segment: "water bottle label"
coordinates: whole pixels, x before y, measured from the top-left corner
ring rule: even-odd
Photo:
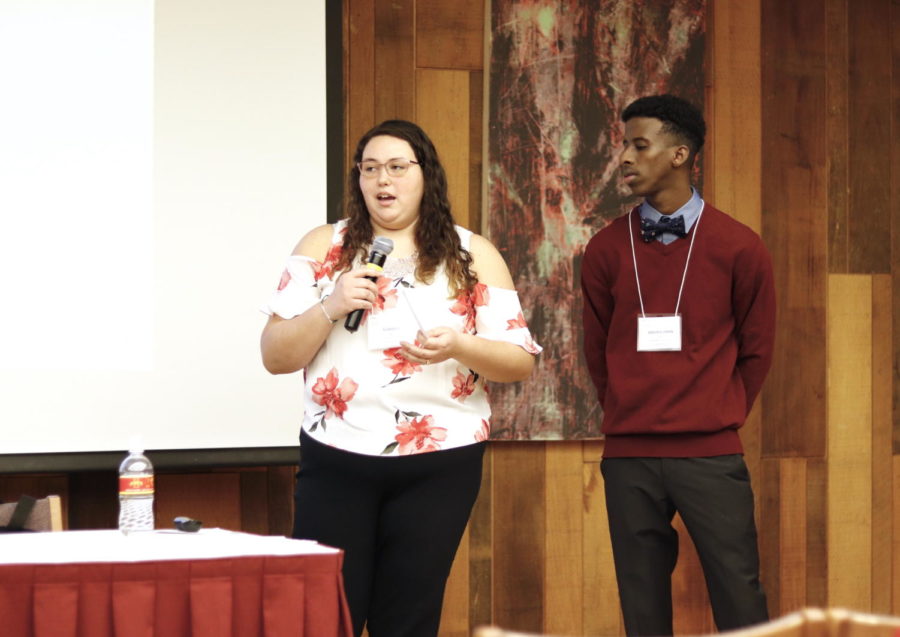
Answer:
[[[154,495],[154,476],[151,474],[126,477],[120,477],[119,482],[119,494],[123,496],[133,496]]]

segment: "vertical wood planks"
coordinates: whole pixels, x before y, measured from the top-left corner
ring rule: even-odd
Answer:
[[[441,637],[470,637],[468,608],[470,599],[469,589],[470,575],[470,527],[467,528],[460,542],[445,589],[444,602],[444,611],[441,618],[440,633]]]
[[[469,522],[469,557],[470,561],[469,598],[467,608],[472,628],[491,623],[493,601],[492,594],[492,555],[493,533],[492,515],[493,491],[492,480],[493,468],[493,445],[489,444],[485,454],[481,489]]]
[[[757,510],[762,523],[758,529],[760,548],[760,577],[766,596],[770,616],[775,617],[785,614],[780,604],[781,546],[780,530],[781,526],[780,494],[781,488],[781,463],[780,459],[762,458],[760,465],[760,474],[754,490]]]
[[[807,504],[807,554],[806,585],[807,597],[804,605],[815,607],[826,607],[828,602],[827,574],[828,570],[827,508],[828,504],[828,474],[826,459],[807,459]]]
[[[484,135],[484,74],[478,70],[469,73],[469,166],[468,223],[467,228],[478,234],[482,234],[482,206]]]
[[[469,227],[470,129],[470,103],[469,92],[470,80],[468,71],[423,69],[416,72],[417,120],[435,144],[442,163],[447,174],[448,188],[454,219],[458,224]]]
[[[269,529],[269,491],[267,481],[269,472],[263,468],[254,470],[243,471],[239,474],[240,480],[239,486],[240,492],[240,510],[241,518],[240,529],[249,533],[266,534]],[[292,494],[293,489],[288,487],[282,491],[286,494]],[[286,535],[290,535],[291,527],[289,526]],[[267,497],[260,497],[263,493]]]
[[[848,120],[851,131],[849,139],[849,181],[850,185],[849,240],[849,271],[860,273],[889,273],[891,266],[891,166],[887,152],[878,151],[879,140],[886,140],[890,134],[891,105],[884,88],[891,86],[891,65],[885,62],[891,59],[891,13],[890,0],[868,0],[854,3],[848,13],[849,54],[849,107]]]
[[[577,441],[567,441],[547,445],[545,453],[545,469],[548,480],[545,489],[545,517],[546,533],[545,537],[544,602],[545,610],[542,630],[547,633],[575,635],[584,634],[582,611],[584,604],[583,576],[585,567],[585,556],[583,550],[583,484],[581,443]]]
[[[527,632],[541,633],[544,619],[544,577],[546,528],[544,505],[547,480],[544,458],[546,444],[537,442],[502,442],[493,444],[492,500],[494,504],[494,533],[493,552],[494,574],[492,597],[494,604],[493,621],[506,628]]]
[[[893,574],[892,579],[893,584],[892,597],[892,614],[900,614],[900,571],[900,535],[897,531],[900,527],[900,456],[895,455],[892,459],[893,481],[893,530],[894,528],[892,543],[892,570]]]
[[[711,200],[714,205],[760,233],[761,227],[761,132],[760,7],[759,0],[742,2],[722,2],[713,4],[711,29],[712,55],[711,74],[712,78],[711,105],[711,135],[708,140],[713,161],[706,164],[711,168],[712,185]]]
[[[890,92],[891,110],[891,129],[892,133],[890,145],[891,160],[890,199],[893,205],[891,215],[892,219],[897,219],[897,203],[900,199],[900,0],[893,0],[891,7],[891,29],[892,45],[891,66],[892,72]],[[900,360],[900,227],[893,223],[891,239],[892,307],[893,312],[892,325],[893,360]],[[900,408],[900,367],[895,366],[892,379],[893,389],[893,454],[900,454]],[[900,525],[894,524],[894,534],[900,534]],[[894,612],[900,612],[900,604],[894,603]],[[900,572],[896,572],[894,581],[898,581],[896,577],[900,576]],[[897,600],[900,593],[894,593]],[[894,588],[900,588],[899,584]]]
[[[297,466],[278,466],[268,468],[267,474],[267,492],[268,534],[290,536],[293,530],[294,514],[294,489]]]
[[[711,35],[710,75],[712,88],[708,97],[712,112],[709,142],[712,159],[707,165],[709,173],[706,183],[715,205],[758,232],[762,233],[762,199],[761,176],[762,172],[761,21],[761,9],[759,0],[747,2],[728,2],[710,3]],[[746,460],[755,490],[761,487],[762,412],[761,403],[766,399],[765,388],[740,432]],[[756,518],[760,527],[762,513],[757,495]],[[711,618],[707,612],[702,618],[712,628]],[[760,541],[760,552],[768,548],[765,542]],[[706,599],[705,590],[700,598]]]
[[[822,424],[825,420],[825,319],[824,310],[827,242],[827,228],[823,221],[827,204],[825,172],[825,95],[824,58],[825,10],[819,3],[762,0],[762,55],[763,233],[773,258],[779,316],[775,357],[763,405],[762,454],[821,457],[826,447]]]
[[[872,612],[891,614],[891,598],[893,585],[892,570],[893,495],[892,450],[892,377],[893,371],[892,348],[884,346],[891,341],[892,319],[891,279],[890,275],[873,275],[872,280],[872,443],[872,522],[871,531],[872,553]]]
[[[480,70],[483,66],[484,53],[483,48],[483,31],[484,25],[483,14],[484,0],[456,0],[452,2],[418,2],[416,6],[417,64],[418,68],[434,68]]]
[[[870,610],[872,547],[871,534],[872,506],[872,280],[870,276],[829,274],[828,299],[828,419],[827,423],[828,457],[828,605]]]
[[[414,30],[415,0],[375,0],[374,40],[375,44],[374,67],[375,89],[375,121],[391,119],[414,120],[416,111],[415,106],[415,34]]]
[[[156,528],[172,528],[173,520],[176,516],[187,516],[202,521],[206,528],[242,529],[240,472],[212,472],[210,473],[178,474],[156,474],[155,479],[156,494],[155,499]]]
[[[807,488],[806,459],[798,458],[784,458],[780,463],[779,516],[781,533],[779,571],[780,612],[785,613],[801,609],[806,606],[807,540]]]
[[[583,501],[583,530],[582,549],[584,558],[583,577],[583,635],[620,635],[624,631],[619,601],[609,530],[604,489],[599,463],[603,447],[602,441],[584,441],[582,445],[583,479],[582,495]]]
[[[848,272],[848,228],[850,223],[848,205],[849,188],[848,165],[848,137],[849,133],[848,112],[848,35],[847,31],[848,11],[848,0],[826,0],[826,32],[825,37],[827,49],[826,92],[827,121],[828,237],[828,263],[829,273]]]
[[[345,117],[345,136],[347,147],[345,173],[352,164],[352,156],[357,142],[362,135],[375,124],[375,35],[372,26],[375,20],[375,0],[344,0],[345,18]]]

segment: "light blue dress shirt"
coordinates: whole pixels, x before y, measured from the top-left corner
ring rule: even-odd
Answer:
[[[685,232],[689,232],[699,217],[704,205],[704,202],[697,190],[692,187],[692,196],[687,202],[676,211],[669,216],[673,220],[679,216],[684,216]],[[640,217],[657,223],[663,215],[645,200],[641,205],[639,211]],[[656,239],[666,244],[675,241],[678,237],[671,233],[663,232]]]

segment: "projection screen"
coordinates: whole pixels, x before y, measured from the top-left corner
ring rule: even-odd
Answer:
[[[326,220],[326,91],[325,0],[7,0],[0,4],[0,151],[0,288],[5,302],[0,319],[0,471],[11,454],[55,454],[124,450],[137,435],[147,450],[296,447],[301,412],[299,375],[272,377],[261,367],[258,337],[267,317],[258,310],[278,281],[287,256],[303,233]]]

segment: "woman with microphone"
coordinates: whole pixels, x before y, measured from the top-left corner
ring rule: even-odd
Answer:
[[[304,416],[301,428],[301,458],[296,487],[294,537],[311,539],[345,550],[344,581],[356,636],[366,627],[370,637],[423,637],[437,635],[446,580],[480,486],[483,453],[490,430],[490,413],[485,382],[514,382],[528,377],[540,348],[530,336],[506,263],[491,242],[452,223],[445,172],[431,141],[416,124],[393,119],[377,125],[359,140],[349,178],[345,219],[316,228],[300,240],[267,307],[268,320],[261,338],[263,364],[273,375],[304,370]]]

